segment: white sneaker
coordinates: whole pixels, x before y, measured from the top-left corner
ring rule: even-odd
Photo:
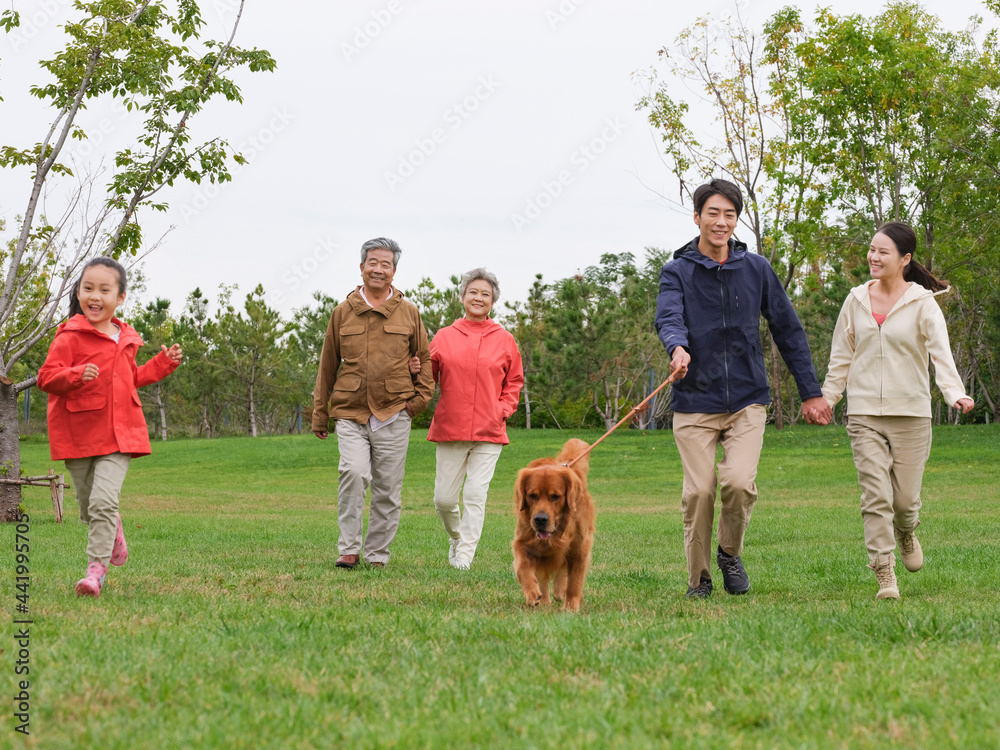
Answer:
[[[455,555],[456,557],[457,548],[460,542],[460,539],[449,539],[449,549],[448,560],[450,564],[454,565]]]
[[[463,557],[455,557],[449,562],[453,567],[459,570],[469,570],[471,566],[471,561]]]

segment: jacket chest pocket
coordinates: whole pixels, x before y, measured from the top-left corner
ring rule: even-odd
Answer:
[[[346,326],[341,328],[339,333],[340,337],[340,355],[341,359],[351,362],[357,361],[364,354],[364,350],[367,338],[366,334],[367,330],[365,326],[354,326],[348,327]]]
[[[384,326],[385,338],[385,350],[389,357],[393,359],[408,358],[410,350],[410,336],[411,330],[408,326],[390,325],[388,324]]]
[[[104,408],[108,398],[102,394],[66,399],[65,406],[68,412],[74,413],[94,411],[100,410]]]

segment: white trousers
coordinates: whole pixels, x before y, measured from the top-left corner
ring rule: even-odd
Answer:
[[[502,444],[480,441],[437,442],[435,491],[434,500],[435,508],[450,538],[459,540],[455,557],[469,562],[473,560],[483,527],[488,489],[502,448]],[[460,490],[464,504],[464,514],[460,514],[459,505]]]

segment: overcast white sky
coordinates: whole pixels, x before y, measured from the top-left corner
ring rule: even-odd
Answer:
[[[373,236],[392,236],[404,249],[396,278],[398,288],[413,288],[425,276],[444,287],[450,276],[483,264],[498,275],[504,298],[523,300],[537,272],[550,282],[597,263],[603,252],[642,254],[647,245],[674,250],[696,233],[689,211],[672,207],[657,194],[677,195],[677,188],[660,159],[658,139],[635,106],[643,87],[633,74],[657,65],[657,50],[672,45],[679,31],[707,12],[717,19],[738,10],[756,29],[785,2],[771,0],[683,3],[655,0],[519,0],[486,4],[455,0],[381,0],[331,3],[249,0],[236,44],[270,50],[279,65],[276,74],[237,73],[246,103],[215,105],[192,120],[194,137],[224,136],[251,161],[221,187],[180,184],[167,197],[172,207],[165,221],[157,214],[144,223],[147,241],[174,227],[146,261],[147,297],[165,296],[178,314],[188,293],[198,286],[214,300],[219,283],[238,284],[241,296],[262,282],[272,303],[286,315],[320,289],[341,300],[359,281],[359,245]],[[70,0],[7,1],[22,14],[22,28],[0,41],[0,144],[26,146],[39,141],[52,115],[26,89],[45,80],[37,64],[64,44],[61,26],[71,16]],[[74,147],[80,163],[127,141],[137,128],[121,111],[91,109],[83,122],[92,138]],[[8,221],[7,237],[27,202],[29,174],[0,171],[0,216]],[[996,18],[974,0],[929,0],[923,6],[957,30],[976,12],[996,26]],[[237,0],[204,0],[202,6],[211,37],[226,37]],[[837,13],[875,13],[883,6],[861,0],[823,2]],[[815,3],[799,3],[811,20]]]

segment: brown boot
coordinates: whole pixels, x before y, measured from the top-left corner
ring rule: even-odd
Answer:
[[[911,572],[915,572],[921,569],[923,562],[923,556],[921,546],[915,535],[913,530],[904,532],[894,526],[894,534],[900,554],[901,559],[906,569]]]
[[[874,563],[867,566],[875,571],[879,587],[876,599],[899,599],[900,595],[898,590],[896,578],[894,571],[894,558],[890,555],[884,559],[878,560]]]

